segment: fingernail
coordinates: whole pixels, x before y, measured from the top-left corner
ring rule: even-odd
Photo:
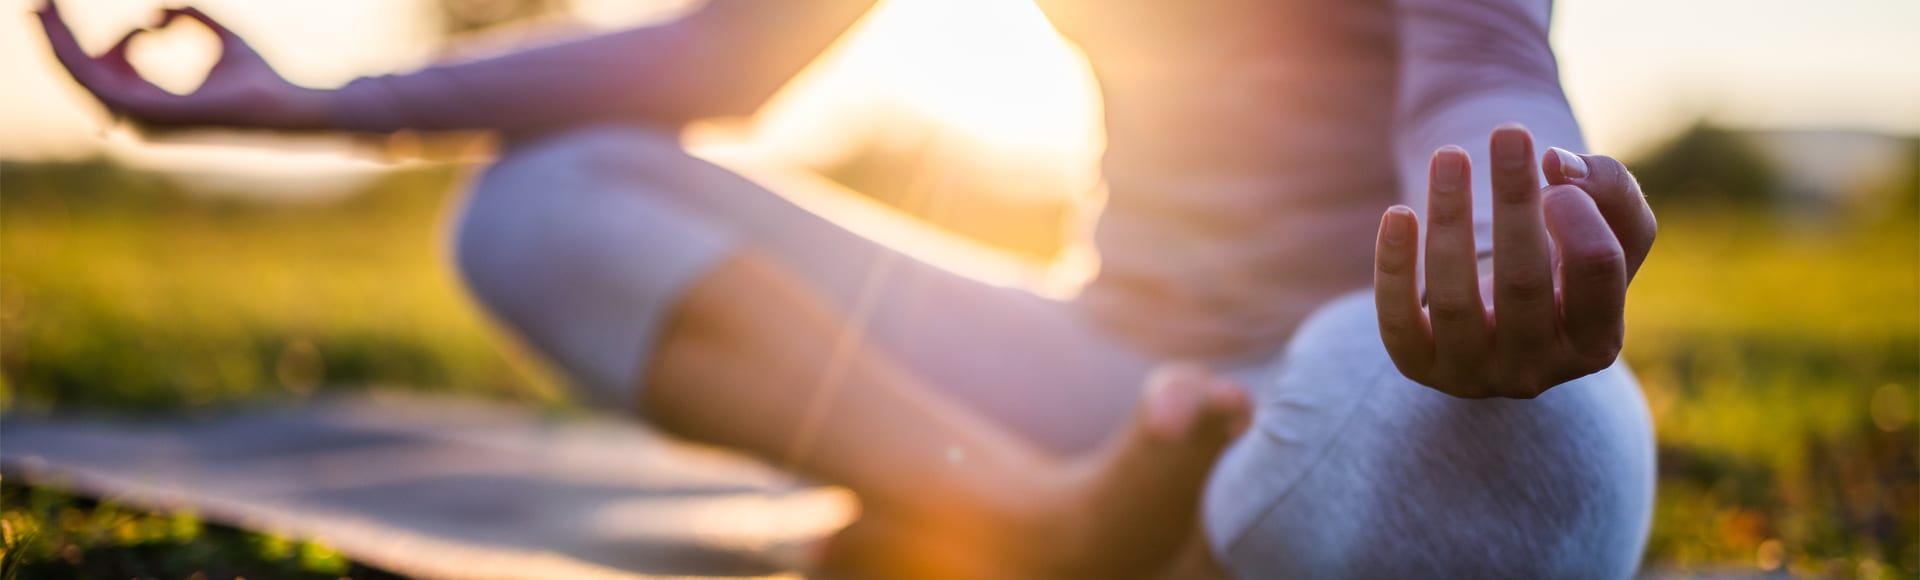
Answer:
[[[1528,147],[1528,134],[1524,127],[1509,123],[1501,126],[1494,131],[1491,148],[1491,157],[1496,167],[1506,170],[1523,170],[1532,154]]]
[[[1561,175],[1571,179],[1582,178],[1588,176],[1588,169],[1584,161],[1578,156],[1566,150],[1556,147],[1550,147],[1550,151],[1559,159]]]
[[[1412,210],[1403,206],[1394,206],[1388,210],[1388,222],[1385,233],[1385,241],[1390,244],[1398,245],[1406,243],[1408,238],[1406,223],[1413,219]]]
[[[1194,414],[1193,409],[1201,405],[1193,384],[1169,384],[1161,386],[1153,395],[1148,404],[1148,420],[1153,430],[1162,437],[1173,440],[1183,436],[1189,430]]]
[[[1459,191],[1463,183],[1465,151],[1455,146],[1448,145],[1436,152],[1434,162],[1434,174],[1432,178],[1436,187],[1442,191],[1451,192]]]

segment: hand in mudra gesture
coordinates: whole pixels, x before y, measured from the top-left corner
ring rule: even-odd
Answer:
[[[196,126],[216,126],[279,129],[312,129],[324,127],[329,115],[326,92],[293,85],[272,68],[248,43],[223,25],[194,8],[164,9],[159,26],[164,27],[183,17],[201,23],[218,36],[222,52],[198,90],[184,95],[171,93],[149,82],[127,60],[127,50],[133,39],[150,29],[134,29],[107,51],[97,56],[87,54],[79,45],[55,4],[48,0],[37,12],[56,57],[78,83],[102,102],[110,111],[146,126],[162,128]]]
[[[1414,211],[1395,205],[1384,215],[1377,242],[1375,291],[1381,336],[1395,365],[1406,377],[1459,398],[1534,397],[1554,386],[1608,368],[1619,355],[1624,335],[1624,309],[1627,287],[1653,245],[1657,224],[1634,178],[1621,163],[1609,157],[1552,150],[1536,164],[1531,134],[1518,124],[1495,128],[1491,140],[1493,251],[1491,272],[1484,272],[1474,245],[1471,169],[1466,151],[1452,145],[1436,151],[1430,163],[1424,307],[1419,285],[1419,223]],[[1543,168],[1549,184],[1543,189],[1537,180]]]

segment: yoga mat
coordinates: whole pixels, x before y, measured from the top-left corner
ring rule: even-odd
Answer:
[[[854,499],[842,489],[806,485],[762,465],[719,451],[677,443],[619,419],[572,417],[462,399],[375,393],[317,399],[298,405],[246,408],[209,417],[144,420],[12,415],[0,418],[0,467],[5,476],[152,510],[190,508],[208,521],[320,542],[350,558],[404,575],[443,578],[793,577],[812,543],[847,523],[855,511]]]

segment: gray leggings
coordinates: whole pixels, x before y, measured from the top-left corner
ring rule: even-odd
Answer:
[[[455,253],[471,292],[515,335],[566,373],[583,397],[597,404],[631,410],[657,334],[686,286],[730,253],[749,247],[800,276],[844,312],[870,299],[869,341],[949,396],[1043,447],[1064,452],[1087,451],[1125,424],[1153,360],[1103,335],[1074,305],[1013,288],[987,284],[909,257],[841,228],[755,183],[684,153],[673,135],[607,125],[514,145],[480,177],[460,216]],[[1650,422],[1636,382],[1623,365],[1556,388],[1534,401],[1464,401],[1439,394],[1400,377],[1380,346],[1369,295],[1360,294],[1330,303],[1302,326],[1283,356],[1230,371],[1252,390],[1259,407],[1256,425],[1219,463],[1204,500],[1205,527],[1217,558],[1239,577],[1626,577],[1636,567],[1652,509],[1653,463]]]

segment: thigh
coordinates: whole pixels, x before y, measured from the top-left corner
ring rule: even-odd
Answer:
[[[1061,451],[1087,450],[1127,421],[1149,364],[1145,358],[1108,339],[1065,304],[1020,289],[987,284],[921,261],[847,230],[738,175],[686,153],[672,135],[639,129],[602,127],[559,136],[560,144],[533,145],[525,155],[555,155],[591,184],[578,187],[609,192],[620,201],[578,206],[578,210],[615,211],[632,218],[586,216],[584,222],[631,219],[631,228],[658,227],[658,234],[625,233],[613,239],[627,264],[656,261],[675,265],[689,260],[662,260],[650,255],[685,253],[670,237],[691,234],[694,248],[716,245],[710,238],[768,256],[811,285],[849,318],[849,327],[942,393],[994,419],[1034,441]],[[653,301],[636,307],[655,310],[672,306],[671,301]],[[675,225],[661,225],[672,214]]]
[[[1623,365],[1565,384],[1533,400],[1463,400],[1441,394],[1401,377],[1380,345],[1370,294],[1360,293],[1327,305],[1305,323],[1284,357],[1270,367],[1247,371],[1260,406],[1256,427],[1222,458],[1203,503],[1209,540],[1223,565],[1242,577],[1623,577],[1634,571],[1651,516],[1653,466],[1651,425],[1637,384]]]

